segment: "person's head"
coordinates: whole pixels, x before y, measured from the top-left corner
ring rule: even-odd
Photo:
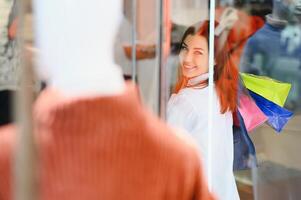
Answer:
[[[209,71],[208,58],[209,51],[208,46],[208,42],[206,37],[200,34],[195,34],[195,27],[190,27],[185,33],[184,37],[181,43],[181,49],[179,54],[179,58],[181,69],[182,75],[187,78],[192,78],[208,72]]]
[[[300,20],[301,13],[301,0],[273,0],[273,12],[272,10],[273,17],[278,19],[285,20],[293,20],[298,19]],[[300,22],[299,20],[299,24]]]
[[[179,55],[180,63],[179,74],[179,78],[175,90],[176,93],[181,89],[185,87],[189,79],[209,72],[209,21],[207,20],[202,22],[188,28],[184,34],[181,43],[181,47]],[[220,100],[221,106],[221,113],[224,113],[228,110],[235,111],[237,104],[237,96],[238,72],[237,68],[231,60],[229,53],[229,45],[227,40],[224,44],[220,44],[218,37],[214,37],[214,53],[215,57],[214,62],[214,80],[216,89]],[[219,25],[215,22],[215,28]]]
[[[47,79],[49,85],[61,90],[71,95],[86,95],[111,94],[115,87],[118,89],[122,79],[121,70],[114,62],[113,50],[116,34],[122,18],[122,0],[114,0],[106,1],[105,6],[103,1],[95,0],[54,0],[46,1],[34,0],[34,4],[36,43],[39,50],[39,62],[38,69],[43,78]]]

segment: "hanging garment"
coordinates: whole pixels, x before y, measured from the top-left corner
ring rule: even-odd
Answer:
[[[238,17],[239,20],[236,21],[230,31],[227,40],[229,40],[230,53],[233,60],[236,66],[239,66],[241,56],[243,52],[243,49],[248,39],[249,38],[259,29],[264,25],[264,22],[260,17],[256,16],[249,15],[249,14],[242,10],[236,10]],[[220,23],[222,14],[230,8],[233,9],[233,7],[217,7],[216,12],[216,20]]]

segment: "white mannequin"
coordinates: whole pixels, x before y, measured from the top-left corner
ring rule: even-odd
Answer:
[[[271,14],[269,15],[267,15],[267,19],[270,24],[272,25],[279,26],[285,26],[288,22],[289,21],[296,23],[300,23],[301,7],[301,0],[293,0],[295,1],[289,0],[274,0],[273,3],[273,9]]]
[[[42,78],[47,79],[49,86],[54,88],[71,97],[77,97],[101,95],[113,95],[121,93],[125,87],[120,68],[113,62],[113,46],[118,27],[122,16],[122,0],[101,1],[97,0],[56,0],[46,1],[34,0],[36,36],[36,44],[40,51],[39,59],[38,72]],[[81,12],[88,10],[90,12]]]

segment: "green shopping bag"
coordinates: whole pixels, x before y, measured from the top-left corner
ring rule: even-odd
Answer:
[[[291,88],[291,84],[278,81],[274,79],[267,77],[263,76],[259,76],[251,74],[244,73],[240,73],[240,74],[245,85],[248,89],[269,100],[282,107],[284,105],[288,95]]]

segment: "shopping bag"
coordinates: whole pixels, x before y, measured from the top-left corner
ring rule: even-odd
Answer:
[[[272,128],[278,132],[280,132],[287,123],[289,119],[293,116],[293,113],[290,111],[284,108],[283,108],[276,104],[251,91],[249,91],[249,92],[256,104],[263,112],[268,118],[268,123]]]
[[[251,97],[245,94],[240,94],[239,97],[238,111],[239,111],[244,121],[245,126],[248,132],[252,131],[253,130],[260,125],[267,121],[268,118],[265,115],[256,104],[252,99]]]
[[[278,81],[264,76],[260,76],[244,73],[240,73],[241,76],[245,86],[250,90],[263,97],[270,101],[271,101],[278,105],[282,107],[284,105],[288,95],[291,88],[291,84]]]

